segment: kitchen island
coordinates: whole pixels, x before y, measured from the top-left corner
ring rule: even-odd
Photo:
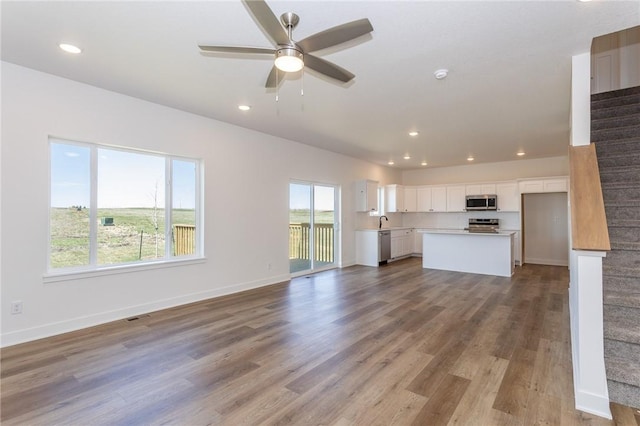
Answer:
[[[423,241],[423,268],[435,269],[509,277],[513,275],[515,267],[514,250],[514,231],[501,231],[497,233],[476,233],[460,230],[421,230]]]

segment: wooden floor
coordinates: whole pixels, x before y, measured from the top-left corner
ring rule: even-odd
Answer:
[[[129,321],[122,321],[4,349],[1,356],[1,420],[3,425],[43,424],[114,425],[161,424],[193,425],[214,424],[442,425],[447,424],[472,425],[607,425],[615,423],[574,410],[567,297],[568,273],[566,268],[529,265],[518,269],[513,279],[421,269],[420,259],[408,259],[379,268],[359,266],[325,272],[252,291],[157,312]],[[640,417],[632,408],[613,405],[616,424],[636,425]]]

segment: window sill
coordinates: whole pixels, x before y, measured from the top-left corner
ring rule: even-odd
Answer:
[[[106,266],[89,270],[79,270],[59,272],[48,272],[43,275],[43,283],[50,283],[82,279],[142,271],[191,265],[205,263],[207,258],[199,257],[200,258],[177,259],[157,261],[158,262],[148,262],[137,264],[133,264]]]

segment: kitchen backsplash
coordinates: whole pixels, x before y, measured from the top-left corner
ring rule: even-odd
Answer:
[[[402,214],[402,226],[406,226],[416,228],[434,228],[457,229],[462,229],[468,226],[469,218],[496,218],[500,220],[500,229],[518,230],[521,228],[520,223],[520,216],[518,212],[497,212],[479,211],[477,212],[445,213],[408,213]]]
[[[383,228],[396,227],[403,226],[415,228],[433,228],[456,229],[462,229],[468,226],[469,218],[498,218],[500,221],[500,229],[518,230],[521,228],[520,223],[520,216],[518,212],[500,212],[478,211],[479,212],[443,213],[387,213],[388,222],[383,219]],[[379,222],[379,216],[371,216],[367,213],[357,213],[357,218],[356,229],[373,229],[378,228]]]

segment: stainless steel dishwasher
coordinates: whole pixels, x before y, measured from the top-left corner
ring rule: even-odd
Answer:
[[[387,262],[391,257],[391,231],[386,230],[384,231],[379,231],[378,236],[378,263],[381,264],[387,263]]]

